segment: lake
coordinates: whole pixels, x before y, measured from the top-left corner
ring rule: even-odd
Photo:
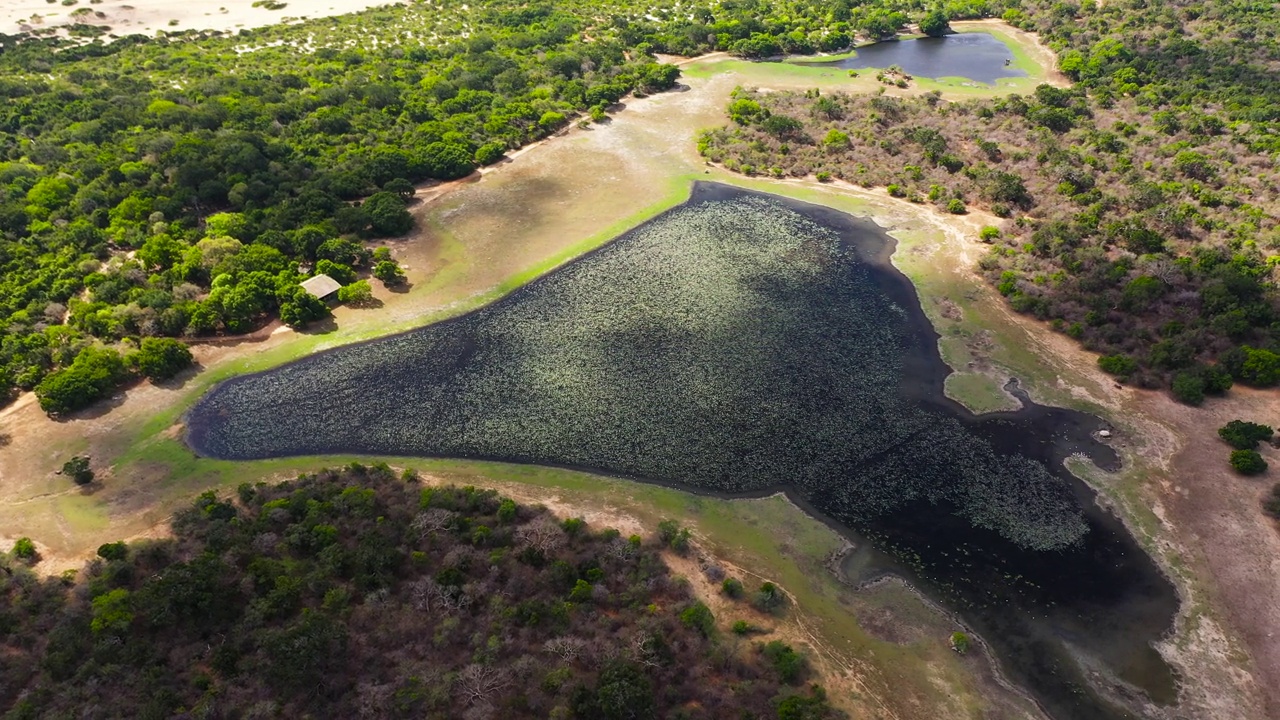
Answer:
[[[695,183],[690,200],[482,309],[404,334],[326,351],[263,373],[238,377],[213,388],[186,415],[187,442],[202,455],[233,460],[323,454],[411,455],[487,459],[577,468],[724,495],[758,495],[782,489],[876,553],[870,571],[899,573],[963,618],[990,642],[1009,677],[1027,688],[1057,720],[1132,718],[1093,688],[1076,657],[1111,674],[1160,703],[1173,700],[1174,676],[1151,646],[1168,631],[1177,608],[1175,591],[1115,518],[1098,507],[1089,488],[1065,471],[1063,459],[1083,453],[1104,469],[1119,466],[1116,453],[1093,438],[1102,423],[1089,415],[1030,404],[1022,411],[975,417],[941,393],[948,369],[937,353],[937,338],[908,279],[888,262],[895,242],[876,225],[827,208],[711,183]]]
[[[913,76],[928,78],[960,77],[991,85],[1001,78],[1024,77],[1027,73],[1010,65],[1014,57],[1009,47],[997,38],[987,33],[976,32],[955,34],[939,38],[926,37],[917,39],[886,41],[858,48],[854,57],[839,60],[806,64],[845,69],[885,69],[896,65]]]

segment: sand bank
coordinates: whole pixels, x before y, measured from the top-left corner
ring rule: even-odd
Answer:
[[[283,7],[273,10],[259,0],[210,0],[206,2],[192,2],[188,0],[103,0],[95,4],[88,0],[77,0],[72,4],[42,0],[9,0],[0,4],[0,33],[13,34],[79,23],[110,27],[109,33],[119,36],[134,34],[152,35],[159,31],[208,30],[235,31],[302,19],[333,16],[351,13],[382,5],[399,4],[398,0],[276,0]]]

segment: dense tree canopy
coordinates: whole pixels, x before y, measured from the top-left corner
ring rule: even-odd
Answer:
[[[27,538],[0,562],[0,703],[12,718],[65,717],[90,713],[139,718],[193,716],[536,718],[656,720],[660,718],[837,718],[819,688],[800,690],[805,658],[779,640],[757,648],[720,642],[713,624],[693,626],[679,619],[690,607],[712,617],[664,567],[655,544],[567,521],[475,488],[426,488],[393,474],[385,465],[353,466],[276,485],[242,485],[233,500],[208,492],[174,519],[172,540],[104,544],[74,586],[55,578],[42,581],[15,559],[36,560],[35,545]]]
[[[417,181],[458,178],[512,149],[550,134],[593,106],[602,109],[632,91],[656,92],[673,86],[679,70],[657,64],[624,18],[598,20],[569,8],[500,2],[473,9],[460,2],[402,6],[221,36],[212,32],[85,43],[83,37],[0,37],[0,393],[37,387],[52,373],[61,375],[44,387],[50,410],[64,413],[110,391],[120,374],[102,366],[100,349],[71,371],[83,349],[132,339],[246,332],[277,314],[298,327],[327,314],[296,289],[335,241],[357,245],[363,237],[404,235],[413,225],[405,206]],[[372,270],[358,255],[329,259],[359,272]],[[473,23],[485,32],[460,32]]]

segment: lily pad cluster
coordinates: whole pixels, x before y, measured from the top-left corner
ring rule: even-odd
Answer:
[[[1036,460],[999,453],[939,405],[914,399],[911,358],[933,353],[887,288],[895,281],[881,259],[887,238],[865,226],[846,225],[775,198],[701,184],[690,201],[486,308],[395,337],[329,351],[265,373],[235,379],[215,389],[189,414],[190,442],[200,453],[239,459],[340,452],[483,458],[576,467],[730,493],[794,486],[824,511],[852,524],[922,500],[944,504],[976,526],[993,530],[1025,548],[1052,549],[1072,545],[1088,528],[1064,484]]]

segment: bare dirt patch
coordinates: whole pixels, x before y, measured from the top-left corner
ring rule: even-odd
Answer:
[[[1226,399],[1211,400],[1198,410],[1179,405],[1161,395],[1142,393],[1133,404],[1172,430],[1176,451],[1160,446],[1168,475],[1155,478],[1150,489],[1159,502],[1164,521],[1176,528],[1189,564],[1212,580],[1192,598],[1208,606],[1221,608],[1222,618],[1238,637],[1218,624],[1215,618],[1193,617],[1191,630],[1200,642],[1214,649],[1207,657],[1187,658],[1182,647],[1171,649],[1203,673],[1210,673],[1239,688],[1240,699],[1257,709],[1258,697],[1266,698],[1264,717],[1280,717],[1280,528],[1261,512],[1261,500],[1276,481],[1275,470],[1259,478],[1240,477],[1226,463],[1231,449],[1216,436],[1216,429],[1232,419],[1242,419],[1273,425],[1280,424],[1280,401],[1273,392],[1234,388]],[[1273,468],[1280,466],[1280,452],[1266,444],[1259,449]],[[1202,703],[1218,705],[1214,698],[1204,697]]]

